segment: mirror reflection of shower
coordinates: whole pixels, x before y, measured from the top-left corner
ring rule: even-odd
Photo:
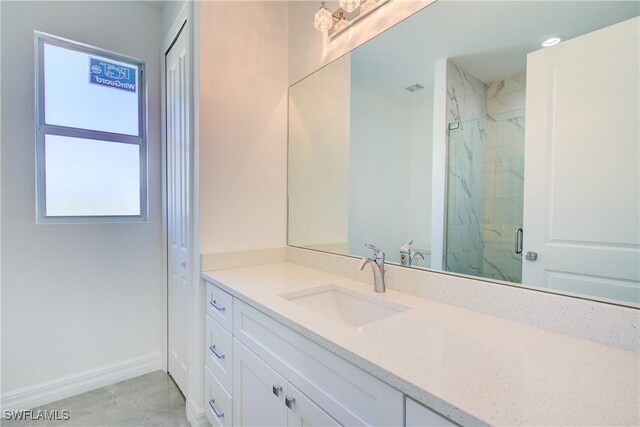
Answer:
[[[519,75],[487,84],[483,83],[457,65],[451,63],[447,78],[449,127],[448,131],[445,233],[444,238],[444,266],[447,271],[519,283],[522,281],[522,258],[521,254],[523,209],[525,113],[525,75]]]

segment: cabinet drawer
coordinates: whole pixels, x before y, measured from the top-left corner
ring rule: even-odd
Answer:
[[[232,415],[232,398],[224,389],[209,369],[205,365],[205,414],[211,425],[212,426],[229,427],[233,426]]]
[[[233,297],[229,294],[211,283],[207,282],[207,298],[206,313],[213,319],[222,325],[229,333],[233,332],[232,322],[233,320]]]
[[[230,395],[232,388],[232,367],[233,363],[232,346],[232,336],[220,324],[213,320],[210,316],[206,315],[206,355],[205,357],[206,365],[216,377]]]
[[[234,309],[234,337],[245,345],[316,404],[342,425],[403,425],[403,394],[390,386],[292,330],[241,301],[236,299]]]
[[[455,427],[457,424],[423,405],[418,403],[412,399],[407,397],[406,400],[406,415],[405,419],[406,421],[405,425],[408,427]]]

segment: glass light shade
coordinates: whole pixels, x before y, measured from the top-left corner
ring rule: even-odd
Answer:
[[[340,7],[348,13],[352,12],[360,6],[360,0],[340,0]]]
[[[324,5],[316,13],[314,17],[314,26],[318,31],[324,32],[328,30],[332,27],[333,23],[333,19],[332,14],[328,11]]]
[[[361,4],[360,11],[362,13],[366,13],[377,5],[377,0],[363,0],[365,1]]]

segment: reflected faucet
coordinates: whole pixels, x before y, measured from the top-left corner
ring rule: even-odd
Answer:
[[[372,257],[368,258],[366,257],[361,260],[358,267],[361,270],[363,270],[366,264],[370,263],[372,267],[374,276],[374,291],[377,293],[382,293],[386,291],[384,276],[385,271],[384,267],[385,255],[379,248],[371,244],[364,245],[369,249],[373,251]]]
[[[424,256],[421,252],[414,250],[411,246],[413,243],[413,239],[401,247],[400,250],[401,265],[406,266],[412,266],[414,261],[414,257],[418,256],[424,260]]]

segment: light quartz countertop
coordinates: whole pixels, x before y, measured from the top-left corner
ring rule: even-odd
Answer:
[[[593,426],[640,425],[640,354],[528,326],[515,322],[391,290],[383,294],[374,294],[372,284],[351,280],[325,272],[289,263],[277,263],[202,273],[202,277],[278,321],[422,403],[463,425]],[[330,320],[280,296],[282,294],[330,284],[339,285],[413,308],[359,328],[353,328]]]

